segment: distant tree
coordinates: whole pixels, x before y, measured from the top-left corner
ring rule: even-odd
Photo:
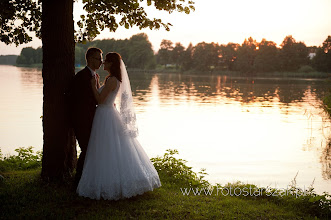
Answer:
[[[304,42],[298,42],[295,46],[295,48],[297,52],[297,60],[299,68],[302,66],[309,64],[309,50],[305,44]]]
[[[184,53],[185,49],[182,45],[181,43],[177,42],[175,45],[175,46],[172,51],[171,55],[171,59],[172,59],[174,64],[176,65],[176,69],[178,69],[179,66],[182,66],[184,57]]]
[[[258,43],[252,37],[248,37],[250,38],[244,40],[243,44],[238,48],[237,57],[234,63],[235,67],[235,71],[236,70],[244,72],[253,72],[254,70],[254,62],[257,55],[257,49]]]
[[[312,60],[312,66],[317,70],[322,72],[326,72],[330,73],[331,71],[331,36],[328,36],[326,40],[323,42],[322,47],[317,48],[316,51],[316,55]]]
[[[144,33],[134,35],[129,39],[119,40],[113,39],[115,38],[110,39],[98,40],[90,42],[90,46],[94,46],[99,48],[103,51],[104,55],[109,52],[118,52],[123,59],[126,65],[130,68],[136,68],[145,69],[154,68],[155,64],[155,58],[154,53],[151,42],[149,41],[148,36]],[[84,58],[85,56],[85,52],[87,48],[83,49],[84,53]],[[85,57],[83,62],[85,63]]]
[[[183,53],[182,58],[182,68],[183,70],[187,70],[192,69],[193,65],[193,47],[192,43],[190,43]]]
[[[117,40],[113,38],[111,39],[97,40],[90,43],[94,46],[100,48],[104,53],[104,55],[109,52],[116,52],[120,53],[124,61],[127,61],[129,57],[128,56],[129,40],[127,39],[121,40]]]
[[[226,45],[221,45],[220,48],[220,59],[222,67],[228,70],[234,70],[234,61],[236,60],[237,56],[237,52],[240,45],[235,43],[229,43]]]
[[[323,46],[322,46],[324,50],[325,53],[327,53],[331,52],[331,38],[330,34],[324,42],[323,41]]]
[[[279,58],[279,51],[275,43],[271,41],[267,41],[266,39],[262,39],[262,41],[258,44],[258,48],[256,57],[254,61],[254,67],[255,71],[260,72],[271,72],[276,71],[278,70],[280,65]]]
[[[26,58],[26,63],[24,64],[33,64],[34,62],[33,58],[34,56],[34,49],[31,47],[26,47],[28,48],[23,48],[21,52],[22,53],[20,54]]]
[[[172,58],[171,54],[173,49],[173,43],[172,41],[163,39],[161,42],[159,52],[158,50],[157,57],[158,63],[165,66],[165,68],[167,64],[171,64],[172,62]]]
[[[309,56],[308,58],[309,51],[305,44],[302,42],[296,42],[294,38],[290,35],[286,37],[285,38],[281,45],[280,56],[281,71],[297,71],[301,66],[306,65],[309,63]]]
[[[43,55],[42,51],[42,47],[38,47],[35,51],[35,58],[34,62],[36,63],[40,63],[38,64],[42,63],[42,55]]]
[[[17,57],[16,64],[21,65],[23,65],[27,63],[26,57],[25,57],[21,55]]]
[[[198,70],[211,70],[219,65],[220,46],[218,44],[214,43],[209,43],[201,42],[203,43],[199,43],[194,47],[193,52],[193,58],[194,68]]]
[[[129,39],[127,47],[129,56],[126,64],[129,68],[150,69],[155,67],[155,58],[151,43],[148,38],[148,37],[145,33],[141,33],[141,34],[134,35]]]
[[[21,52],[16,61],[17,64],[22,65],[29,65],[38,63],[42,63],[42,48],[40,47],[36,49],[35,49],[31,47],[26,47],[22,49]]]

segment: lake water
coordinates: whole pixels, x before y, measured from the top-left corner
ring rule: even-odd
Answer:
[[[296,175],[297,186],[303,189],[309,187],[313,181],[316,192],[320,193],[324,191],[331,192],[331,159],[329,143],[331,121],[322,108],[322,98],[328,93],[329,85],[325,80],[316,79],[240,78],[212,75],[190,76],[178,74],[152,74],[134,72],[130,75],[140,134],[138,139],[150,157],[161,156],[168,149],[176,149],[180,152],[178,157],[186,160],[196,173],[203,167],[209,175],[205,178],[212,183],[224,183],[240,181],[267,187],[286,188]],[[33,146],[35,150],[41,150],[43,142],[42,123],[42,77],[40,69],[15,67],[0,65],[0,146],[3,154],[14,154],[14,148]],[[106,75],[100,71],[101,79]]]

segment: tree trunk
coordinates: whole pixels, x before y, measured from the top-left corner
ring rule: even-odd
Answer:
[[[75,46],[74,39],[73,6],[73,0],[47,0],[42,2],[42,33],[43,55],[43,67],[42,71],[43,79],[43,126],[44,138],[42,168],[42,178],[50,180],[62,180],[65,176],[70,175],[74,168],[77,160],[74,134],[69,122],[66,99],[64,94],[69,84],[75,73],[74,62],[74,50]]]

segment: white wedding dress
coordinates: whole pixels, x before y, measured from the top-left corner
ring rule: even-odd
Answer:
[[[114,102],[121,83],[117,80],[117,88],[108,95],[105,104],[99,104],[96,110],[89,142],[83,170],[81,178],[77,188],[77,193],[81,196],[99,200],[101,198],[108,200],[115,200],[132,197],[154,189],[161,186],[160,180],[158,174],[149,158],[138,141],[135,137],[126,133],[122,119],[119,112],[114,105]],[[99,88],[100,93],[103,87]]]

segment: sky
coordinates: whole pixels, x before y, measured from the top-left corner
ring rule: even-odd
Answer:
[[[169,32],[162,29],[158,30],[154,30],[144,29],[140,30],[136,27],[128,30],[121,27],[114,33],[107,30],[103,31],[96,39],[104,39],[108,38],[123,39],[129,38],[133,35],[140,33],[146,33],[153,46],[154,51],[158,50],[162,39],[170,40],[174,43],[181,42],[185,48],[191,43],[194,45],[201,42],[225,44],[230,42],[242,44],[245,38],[252,37],[259,42],[264,38],[277,44],[280,45],[286,36],[292,35],[295,40],[303,42],[308,46],[321,46],[323,42],[331,32],[331,0],[241,0],[195,0],[195,11],[189,14],[175,12],[171,14],[158,11],[151,6],[146,8],[148,16],[152,17],[161,18],[164,22],[168,22],[173,25]],[[39,39],[35,38],[32,42],[20,46],[0,44],[0,55],[13,54],[19,54],[22,48],[30,46],[36,48],[42,45]],[[75,3],[74,8],[74,17],[78,18],[80,14],[84,13],[81,3]]]

